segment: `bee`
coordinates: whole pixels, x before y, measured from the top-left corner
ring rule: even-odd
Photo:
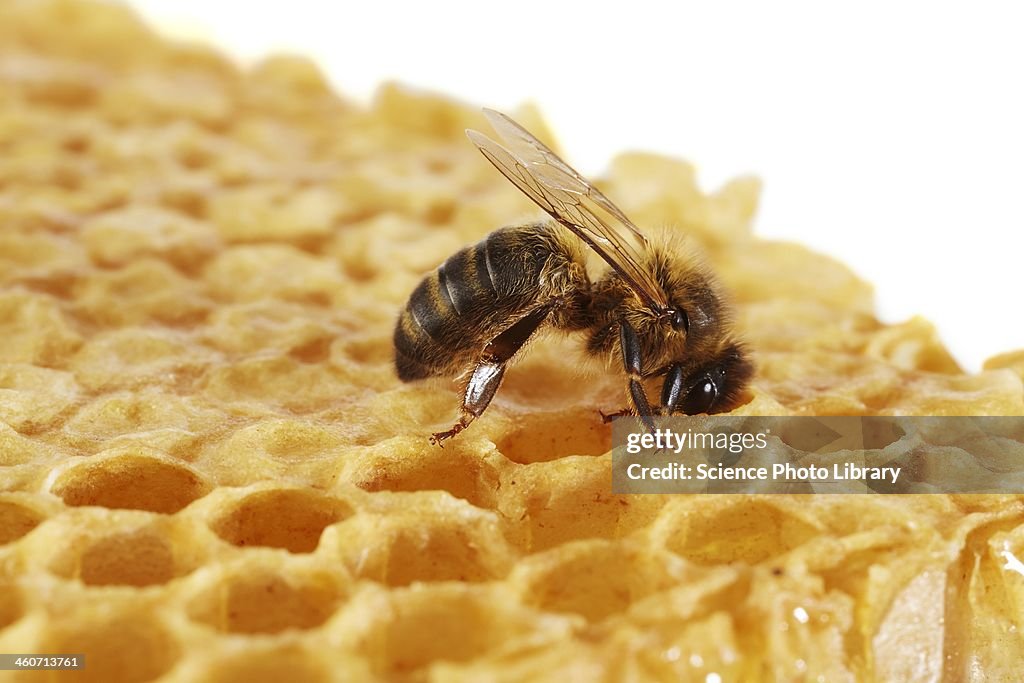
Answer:
[[[744,346],[733,334],[730,309],[714,273],[679,240],[667,233],[650,240],[602,193],[529,132],[504,114],[485,108],[484,113],[505,146],[472,129],[467,136],[506,178],[555,220],[504,227],[454,254],[418,284],[398,318],[393,337],[397,375],[403,381],[468,375],[457,422],[449,430],[433,434],[430,441],[438,445],[461,432],[484,413],[499,388],[507,366],[524,345],[543,327],[586,334],[586,353],[622,367],[626,375],[628,407],[617,414],[635,414],[653,432],[653,414],[720,412],[735,407],[754,370]],[[663,376],[661,407],[652,409],[642,381]],[[592,282],[586,269],[588,247],[611,267]]]

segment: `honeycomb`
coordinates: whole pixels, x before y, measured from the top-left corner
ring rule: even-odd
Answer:
[[[389,84],[365,107],[336,96],[314,65],[298,57],[275,57],[244,70],[209,48],[161,40],[118,5],[58,1],[0,3],[0,628],[0,652],[86,654],[86,669],[74,672],[0,672],[2,681],[704,681],[1016,681],[1024,653],[1020,624],[1024,602],[1024,500],[1017,496],[627,496],[610,494],[610,431],[598,414],[623,405],[623,380],[613,372],[583,373],[576,339],[551,336],[530,346],[485,416],[442,450],[426,438],[455,419],[460,394],[454,382],[399,383],[393,370],[390,338],[396,314],[420,278],[452,252],[506,223],[535,218],[537,213],[465,140],[463,128],[487,128],[476,108]],[[998,356],[978,375],[963,374],[926,320],[884,325],[874,317],[872,289],[842,264],[794,244],[758,239],[749,230],[760,186],[741,178],[708,195],[699,191],[691,165],[651,155],[629,154],[616,158],[601,186],[640,225],[673,225],[699,242],[737,300],[740,328],[755,352],[758,373],[739,414],[1024,414],[1024,350]],[[515,117],[550,139],[537,111],[526,106]]]

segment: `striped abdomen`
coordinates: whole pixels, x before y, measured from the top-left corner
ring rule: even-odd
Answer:
[[[473,362],[488,342],[522,315],[551,295],[541,284],[541,273],[551,257],[561,260],[572,260],[572,254],[566,254],[557,238],[555,226],[542,224],[502,228],[490,234],[480,242],[456,252],[435,271],[425,277],[413,292],[399,318],[394,332],[395,360],[399,378],[408,381],[432,376],[457,374]]]

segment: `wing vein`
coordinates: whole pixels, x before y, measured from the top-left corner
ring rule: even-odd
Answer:
[[[620,275],[653,312],[661,314],[668,310],[669,302],[657,280],[644,264],[650,261],[643,253],[650,249],[648,240],[618,207],[534,136],[508,117],[496,111],[484,109],[486,116],[506,145],[501,144],[474,130],[467,130],[468,137],[500,172],[535,203],[587,244]],[[639,252],[629,241],[630,237],[639,244]],[[601,213],[612,220],[606,220]]]

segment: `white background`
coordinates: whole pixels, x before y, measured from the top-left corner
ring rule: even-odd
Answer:
[[[237,2],[205,0],[134,0],[130,3],[167,33],[212,41],[246,63],[277,50],[304,54],[317,61],[344,95],[367,101],[380,81],[391,79],[450,94],[472,103],[508,110],[527,99],[539,104],[569,159],[584,175],[599,175],[616,152],[645,148],[697,162],[702,185],[710,190],[734,175],[754,173],[766,183],[755,230],[762,236],[799,241],[839,258],[875,285],[881,318],[892,323],[920,313],[933,321],[964,367],[976,371],[987,356],[1024,346],[1024,314],[1021,309],[1024,203],[1024,6],[1013,2],[910,3],[906,2],[651,2],[631,0],[608,4],[526,0],[490,4],[432,0],[428,2]]]

